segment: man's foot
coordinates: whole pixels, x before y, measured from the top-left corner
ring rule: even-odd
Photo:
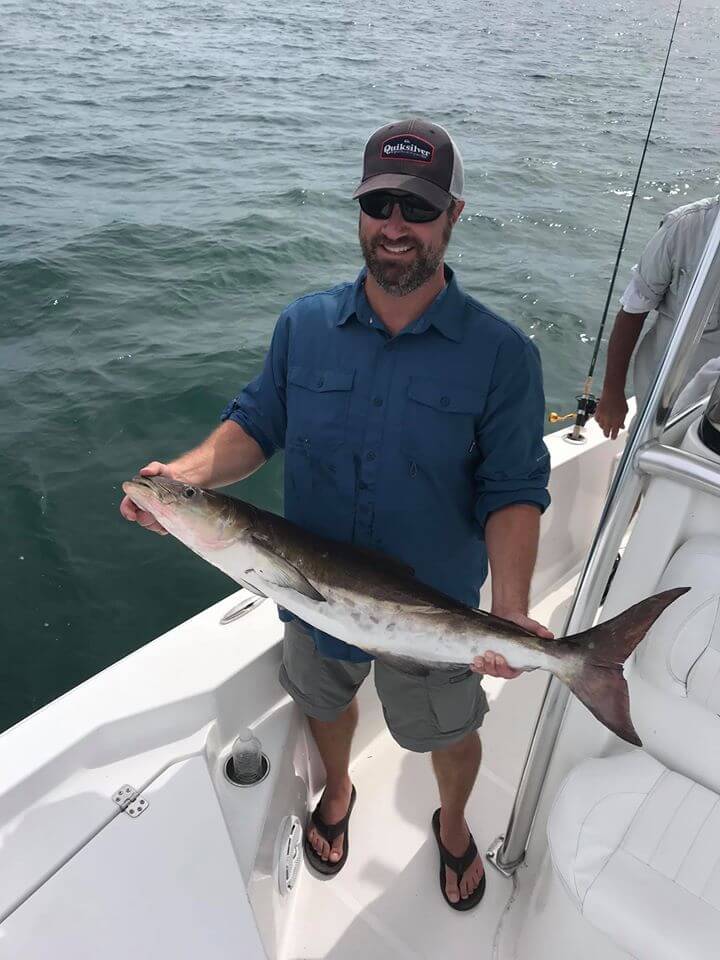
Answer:
[[[346,781],[331,792],[326,788],[318,808],[322,820],[328,825],[339,823],[348,813],[350,805],[352,792],[352,784],[348,776]],[[342,858],[344,850],[345,833],[340,834],[331,844],[323,838],[311,820],[307,829],[307,840],[317,855],[324,861],[332,865],[338,862]]]
[[[457,875],[450,867],[446,866],[445,873],[445,890],[448,900],[452,903],[457,903],[461,900],[466,900],[479,886],[484,875],[484,867],[479,853],[464,872],[458,886]],[[440,810],[440,839],[447,851],[457,858],[462,858],[469,846],[471,835],[466,822],[462,817],[450,818]]]

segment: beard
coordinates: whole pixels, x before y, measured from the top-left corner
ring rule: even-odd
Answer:
[[[393,296],[405,296],[417,290],[435,274],[443,260],[452,232],[452,224],[449,217],[444,228],[442,238],[438,246],[423,243],[416,239],[412,239],[415,255],[414,259],[407,264],[381,260],[377,252],[383,241],[381,234],[370,238],[363,233],[361,223],[359,229],[359,238],[362,251],[368,270],[380,287],[387,293]]]

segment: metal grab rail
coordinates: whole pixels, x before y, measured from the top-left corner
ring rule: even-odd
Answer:
[[[562,632],[563,636],[590,628],[595,618],[619,547],[642,489],[644,480],[637,463],[638,453],[649,444],[654,446],[666,426],[672,408],[679,394],[692,352],[699,340],[720,292],[720,215],[714,224],[646,401],[638,415],[613,481]],[[488,860],[504,874],[511,875],[523,861],[545,779],[569,697],[569,690],[555,678],[550,679],[540,711],[504,837],[498,838],[488,851]],[[654,473],[660,469],[659,463],[653,462]]]

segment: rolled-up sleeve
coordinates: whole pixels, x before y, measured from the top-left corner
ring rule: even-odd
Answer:
[[[270,458],[276,450],[284,448],[287,421],[286,398],[288,340],[288,316],[283,312],[277,322],[261,373],[243,389],[223,410],[221,420],[232,420],[237,423],[260,445],[266,458]]]
[[[671,249],[675,232],[675,222],[671,221],[667,226],[662,223],[645,248],[638,264],[633,267],[631,279],[620,300],[626,313],[646,313],[657,308],[664,297],[672,281],[673,275]]]
[[[481,458],[475,474],[476,490],[475,515],[482,531],[490,514],[511,504],[526,503],[536,505],[542,513],[550,503],[547,487],[550,471],[550,457],[543,440],[545,406],[540,358],[536,346],[514,335],[499,346],[484,414],[478,428],[477,441]]]

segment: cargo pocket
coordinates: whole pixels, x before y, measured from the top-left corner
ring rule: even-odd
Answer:
[[[433,672],[426,680],[431,710],[439,732],[448,735],[471,729],[481,707],[481,700],[484,696],[478,675],[466,669],[452,672],[440,671]]]

